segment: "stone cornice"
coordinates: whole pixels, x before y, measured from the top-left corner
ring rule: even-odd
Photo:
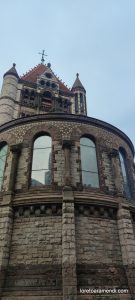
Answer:
[[[18,125],[22,125],[27,124],[32,122],[43,121],[47,121],[51,120],[52,121],[56,121],[77,122],[94,126],[105,129],[106,130],[113,133],[121,138],[125,140],[126,144],[127,143],[131,150],[134,157],[134,147],[131,141],[126,134],[121,131],[121,130],[110,124],[106,122],[90,117],[78,115],[61,113],[48,113],[46,114],[34,115],[29,117],[21,118],[8,122],[0,126],[0,132],[10,129]]]

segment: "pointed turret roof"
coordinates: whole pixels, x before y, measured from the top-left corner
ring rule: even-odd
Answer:
[[[79,78],[79,74],[77,72],[76,77],[76,79],[72,87],[72,91],[79,89],[80,89],[86,92],[84,87],[81,82]]]
[[[45,72],[49,70],[50,68],[50,70],[53,74],[59,84],[60,90],[65,91],[63,92],[71,93],[70,89],[55,75],[51,68],[51,64],[49,62],[47,65],[41,64],[39,64],[28,72],[21,77],[21,79],[27,81],[35,83],[37,82],[37,78]]]
[[[15,67],[16,65],[14,62],[12,68],[7,71],[4,75],[4,77],[7,75],[12,75],[16,77],[17,78],[19,78],[19,76],[17,72]]]

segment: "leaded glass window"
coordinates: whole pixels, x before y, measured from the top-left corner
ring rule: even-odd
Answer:
[[[95,143],[90,139],[86,137],[82,137],[80,140],[81,161],[82,178],[82,182],[84,186],[90,187],[94,187],[98,188],[99,186],[99,181],[97,163],[96,152]]]
[[[131,198],[131,191],[130,187],[129,180],[126,167],[125,155],[124,155],[123,151],[120,150],[119,153],[120,163],[121,169],[123,180],[125,195],[126,193],[127,198]]]
[[[0,192],[2,188],[3,180],[4,172],[6,159],[8,146],[6,145],[4,145],[4,146],[0,148]]]
[[[46,135],[42,135],[35,140],[33,150],[32,172],[31,175],[31,182],[32,186],[50,185],[52,180],[52,140],[50,136]]]

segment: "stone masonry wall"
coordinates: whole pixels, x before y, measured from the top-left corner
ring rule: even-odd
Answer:
[[[9,265],[12,266],[22,264],[22,260],[25,264],[49,264],[50,262],[56,264],[61,264],[61,216],[50,216],[52,217],[47,216],[37,217],[32,216],[28,218],[26,217],[22,217],[14,219],[13,232],[11,245],[10,258]]]
[[[35,211],[35,215],[27,215],[28,209],[26,208],[23,216],[19,216],[17,212],[14,222],[13,227],[13,231],[11,243],[9,264],[5,286],[8,293],[12,295],[15,291],[19,293],[18,295],[21,296],[21,291],[25,291],[25,289],[29,291],[33,291],[34,296],[38,291],[39,295],[44,295],[45,291],[50,290],[54,291],[58,290],[62,291],[62,222],[60,215],[49,216],[51,215],[44,215],[39,216],[39,211],[38,207]],[[50,214],[51,212],[50,208],[48,208],[46,214]],[[21,215],[21,208],[19,211]],[[26,292],[24,295],[28,295]]]
[[[11,239],[12,227],[12,209],[8,206],[1,206],[0,209],[0,297],[1,295],[1,289],[3,285],[5,275],[5,271],[8,264],[9,254],[10,243]]]
[[[22,151],[19,160],[16,185],[15,188],[16,190],[25,188],[26,190],[30,185],[30,174],[32,155],[32,143],[34,136],[41,132],[50,134],[52,138],[53,152],[54,150],[53,161],[53,168],[54,172],[53,181],[54,185],[61,187],[64,185],[64,155],[62,147],[62,139],[71,140],[72,143],[71,148],[71,183],[75,188],[79,185],[81,185],[81,173],[80,166],[79,153],[80,137],[87,134],[87,136],[93,136],[97,142],[95,143],[98,145],[97,150],[97,155],[98,165],[100,165],[99,160],[103,160],[102,162],[102,166],[99,170],[99,174],[100,188],[106,192],[108,191],[112,193],[115,192],[114,181],[110,159],[107,152],[108,146],[110,150],[112,149],[119,149],[119,147],[123,147],[126,150],[128,159],[132,162],[132,154],[130,148],[124,140],[113,133],[109,132],[106,130],[92,126],[88,124],[68,122],[66,121],[55,121],[53,120],[47,121],[48,120],[40,122],[32,122],[28,124],[23,124],[15,128],[9,129],[3,133],[0,134],[0,141],[4,140],[8,142],[9,146],[17,144],[22,143]],[[6,189],[10,170],[7,170],[6,176],[4,184],[4,189]],[[100,146],[105,148],[100,154],[103,156],[99,158]]]
[[[112,173],[111,166],[111,162],[109,158],[108,153],[104,151],[102,154],[102,163],[104,170],[104,176],[105,184],[109,191],[112,192],[114,191],[114,183]]]
[[[118,234],[117,221],[115,220],[89,217],[80,215],[76,217],[76,241],[77,263],[78,293],[80,292],[80,288],[112,288],[116,287],[121,289],[124,288],[128,289],[128,284],[127,279],[124,268],[122,263],[122,259],[119,238]]]
[[[29,170],[27,170],[28,166],[29,158],[29,151],[27,147],[23,147],[22,150],[21,154],[19,158],[17,171],[17,175],[16,180],[15,189],[22,189],[26,184],[28,180],[27,179],[28,175],[29,177]]]
[[[118,232],[116,220],[99,219],[90,217],[83,216],[77,216],[76,221],[76,240],[77,248],[76,246],[77,252],[77,261],[83,263],[93,263],[93,261],[100,264],[100,263],[111,264],[122,263],[122,262]]]

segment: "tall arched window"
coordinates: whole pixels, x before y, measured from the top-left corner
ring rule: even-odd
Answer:
[[[5,145],[1,147],[0,150],[0,192],[2,189],[3,179],[5,167],[7,153],[8,145]]]
[[[39,137],[34,141],[33,152],[32,170],[31,175],[31,182],[32,186],[46,185],[50,185],[52,180],[52,140],[50,136],[46,135],[43,135]]]
[[[120,148],[119,153],[120,163],[121,169],[123,180],[125,195],[126,193],[127,198],[131,198],[131,191],[130,187],[129,180],[127,172],[126,163],[126,159],[124,151],[123,152]]]
[[[90,187],[99,187],[99,181],[97,163],[96,152],[95,143],[90,139],[86,137],[82,137],[80,140],[81,161],[82,177],[82,181],[83,185]]]

